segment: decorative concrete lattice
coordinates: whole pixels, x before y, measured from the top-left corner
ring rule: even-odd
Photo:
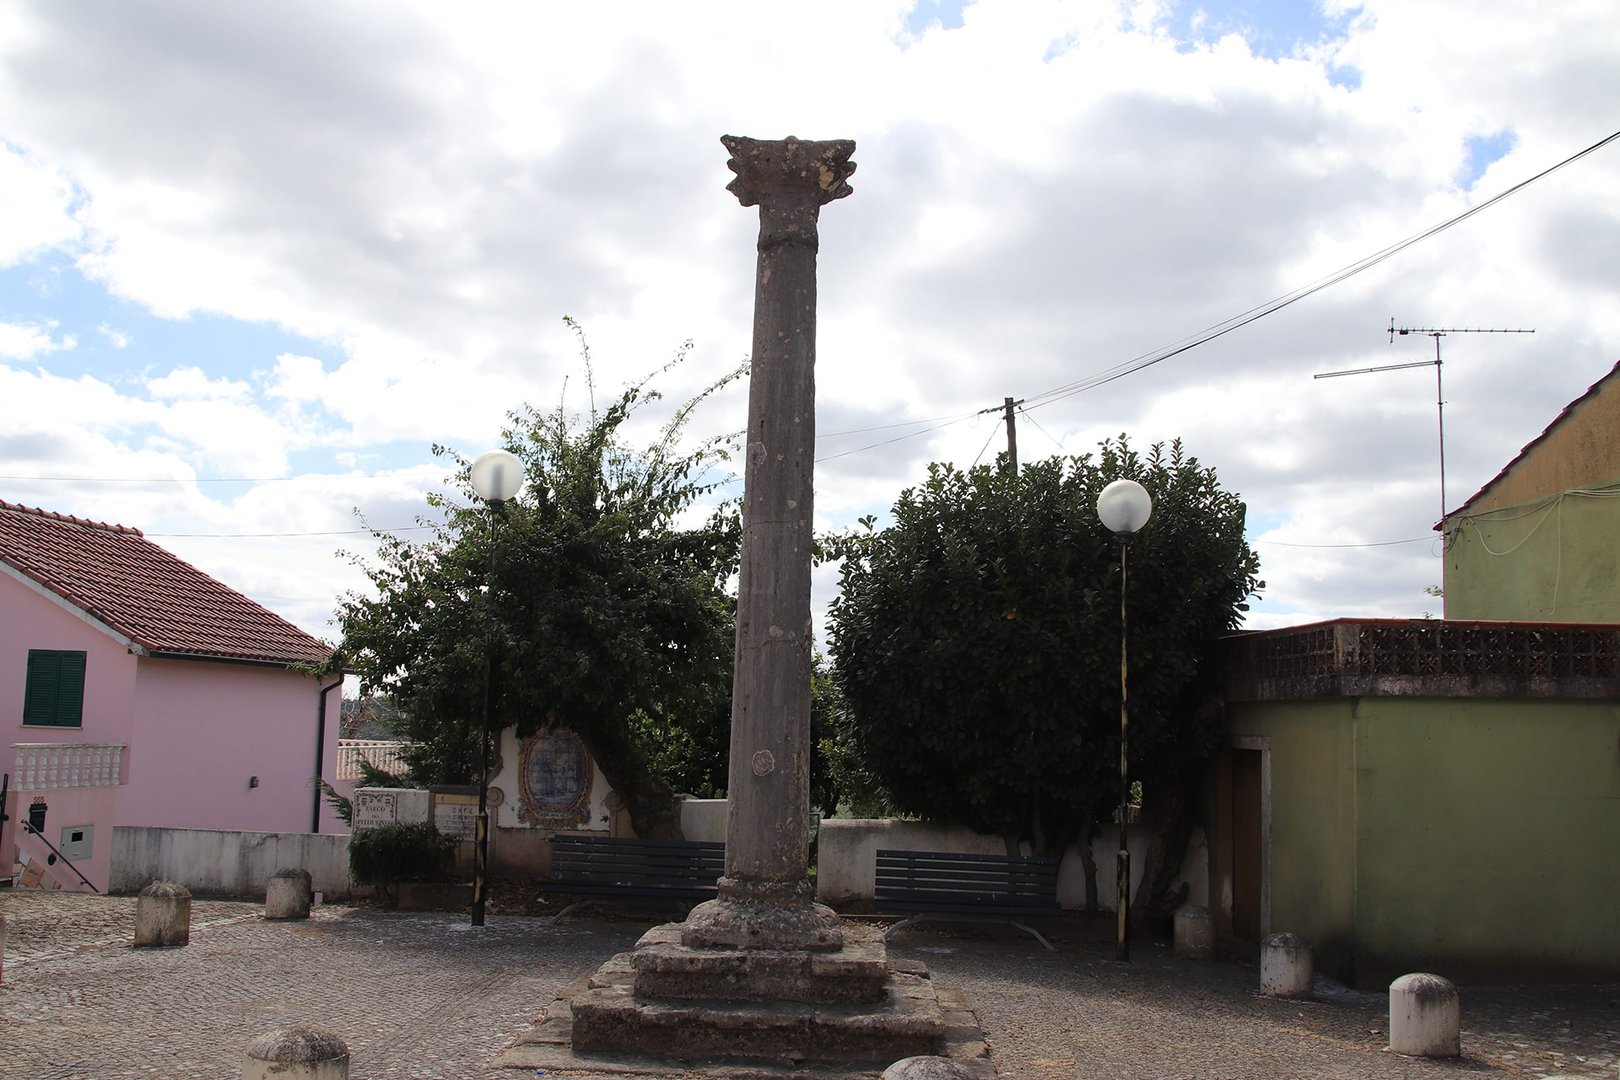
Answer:
[[[1426,620],[1342,620],[1309,626],[1243,634],[1226,639],[1231,697],[1260,700],[1368,693],[1396,696],[1483,696],[1506,693],[1525,696],[1606,697],[1620,687],[1620,628],[1563,624],[1492,623]]]

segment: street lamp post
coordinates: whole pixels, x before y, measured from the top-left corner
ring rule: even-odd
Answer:
[[[515,455],[505,450],[493,450],[482,454],[472,463],[469,479],[477,496],[487,504],[490,512],[490,537],[486,573],[486,603],[492,589],[498,524],[503,504],[515,496],[522,487],[524,476],[523,464]],[[480,735],[480,768],[479,793],[474,842],[474,884],[470,915],[472,926],[484,926],[487,895],[488,847],[489,827],[487,801],[489,780],[490,701],[492,677],[492,642],[486,638],[486,660]]]
[[[1127,837],[1129,794],[1128,765],[1129,711],[1128,686],[1128,643],[1127,569],[1129,547],[1134,534],[1145,525],[1152,511],[1152,499],[1142,486],[1133,480],[1120,479],[1107,484],[1097,499],[1097,512],[1103,524],[1116,535],[1120,543],[1121,598],[1120,602],[1121,656],[1120,750],[1118,823],[1119,829],[1117,875],[1117,959],[1129,961],[1129,906],[1130,860]]]

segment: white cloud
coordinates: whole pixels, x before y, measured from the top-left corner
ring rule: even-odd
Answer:
[[[242,400],[250,394],[251,388],[245,383],[235,380],[211,378],[199,367],[175,368],[165,375],[146,380],[147,389],[156,398],[170,400]]]
[[[51,319],[33,323],[12,323],[0,322],[0,357],[24,360],[74,348],[77,342],[72,335],[52,336],[60,325]]]
[[[318,530],[338,501],[363,502],[354,470],[402,469],[390,510],[419,498],[428,442],[483,449],[518,405],[590,404],[566,312],[589,330],[599,404],[693,338],[692,357],[665,384],[673,403],[747,356],[757,220],[728,194],[721,134],[856,138],[855,195],[822,211],[818,382],[820,431],[871,430],[820,443],[817,520],[832,526],[884,507],[936,457],[994,459],[1002,397],[1034,398],[1178,341],[1454,215],[1607,134],[1620,87],[1620,13],[1603,0],[1531,8],[1508,0],[1367,0],[1336,38],[1277,60],[1234,33],[1210,43],[1176,41],[1168,4],[981,0],[964,8],[962,27],[907,35],[905,0],[830,0],[813,10],[763,5],[319,5],[23,5],[0,40],[0,183],[27,196],[0,214],[0,266],[64,249],[117,299],[85,318],[22,295],[0,297],[0,355],[42,366],[41,374],[0,368],[0,391],[26,395],[28,461],[71,475],[309,476],[298,485],[28,489],[178,531]],[[1471,492],[1616,359],[1620,150],[1611,146],[1375,269],[1218,341],[1114,382],[1042,405],[1019,422],[1022,457],[1086,450],[1125,429],[1140,443],[1179,436],[1248,500],[1271,586],[1254,622],[1328,614],[1420,614],[1434,566],[1423,543],[1386,548],[1282,547],[1422,537],[1438,511],[1432,386],[1425,370],[1314,382],[1313,373],[1414,359],[1426,342],[1386,342],[1385,325],[1536,326],[1526,340],[1456,337],[1445,340],[1449,501]],[[132,359],[154,334],[127,343],[128,309],[171,317],[209,313],[309,336],[310,348],[207,342],[193,354]],[[298,542],[258,541],[231,564],[308,614],[345,579]],[[1459,188],[1473,138],[1504,132],[1513,145],[1468,188]],[[694,435],[742,427],[741,386],[704,405]],[[957,421],[908,439],[900,420]]]
[[[16,265],[48,249],[68,247],[82,235],[82,228],[73,215],[77,196],[72,183],[61,170],[44,165],[4,141],[0,132],[0,190],[6,193],[0,201],[0,268]]]

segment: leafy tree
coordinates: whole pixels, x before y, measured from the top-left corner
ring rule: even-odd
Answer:
[[[828,661],[819,652],[815,655],[811,684],[811,733],[812,737],[811,804],[826,818],[847,810],[855,817],[877,817],[893,815],[895,808],[879,780],[861,763],[858,737]]]
[[[390,739],[394,737],[400,711],[387,695],[377,694],[368,694],[357,698],[344,697],[341,704],[340,719],[340,737],[346,739]]]
[[[730,715],[730,683],[710,685],[707,701],[696,701],[676,714],[664,713],[656,715],[638,711],[632,718],[633,736],[637,744],[645,749],[651,770],[679,793],[702,799],[725,798],[728,779]]]
[[[830,611],[830,646],[860,765],[881,783],[901,810],[1030,843],[1037,852],[1055,854],[1112,817],[1118,800],[1120,687],[1119,544],[1095,513],[1096,496],[1107,483],[1122,476],[1140,481],[1154,498],[1152,519],[1133,541],[1130,560],[1130,771],[1161,814],[1147,868],[1153,881],[1187,819],[1189,781],[1217,744],[1220,724],[1211,648],[1219,635],[1235,628],[1248,597],[1260,590],[1258,558],[1244,541],[1244,505],[1177,443],[1138,455],[1123,436],[1103,443],[1097,454],[1038,462],[1013,475],[998,469],[931,465],[927,482],[900,495],[890,528],[842,537],[830,549],[843,557],[841,592]]]
[[[520,738],[544,729],[576,731],[630,811],[633,826],[642,837],[678,835],[669,785],[656,769],[661,764],[679,781],[683,770],[671,766],[666,741],[679,736],[698,775],[725,763],[725,729],[714,717],[729,710],[734,603],[725,589],[737,565],[740,531],[735,505],[726,502],[703,518],[701,504],[717,487],[708,470],[729,455],[724,439],[710,439],[691,451],[678,448],[679,435],[693,407],[741,371],[715,383],[679,410],[648,448],[627,445],[622,430],[638,408],[658,398],[643,379],[605,410],[581,417],[529,408],[514,414],[502,440],[525,464],[526,488],[503,507],[492,561],[490,513],[470,491],[466,460],[441,446],[433,449],[456,463],[462,502],[431,498],[445,516],[423,543],[379,532],[380,550],[374,563],[363,562],[376,596],[346,595],[338,611],[346,663],[361,677],[363,692],[386,692],[398,708],[397,730],[418,745],[406,754],[415,777],[430,782],[470,782],[476,778],[486,670],[490,671],[491,729],[515,728]]]

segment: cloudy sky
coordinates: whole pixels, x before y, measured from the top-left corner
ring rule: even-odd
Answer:
[[[1434,359],[1434,339],[1389,328],[1533,328],[1535,333],[1443,337],[1446,502],[1457,507],[1620,357],[1620,140],[1374,266],[1208,343],[1097,386],[1098,377],[1145,360],[1474,208],[1620,130],[1620,7],[1611,0],[1438,0],[1158,2],[955,0],[598,4],[352,2],[87,4],[37,1],[0,10],[0,499],[142,528],[155,541],[329,640],[337,597],[365,581],[342,552],[369,550],[354,510],[378,526],[408,528],[446,477],[430,443],[475,453],[495,443],[504,414],[523,404],[589,406],[568,314],[588,333],[600,395],[662,364],[689,338],[691,357],[663,386],[675,400],[747,358],[757,215],[731,197],[720,135],[855,139],[854,194],[821,214],[818,525],[831,529],[883,510],[935,460],[988,463],[1004,445],[999,406],[1016,397],[1021,458],[1083,451],[1122,431],[1141,444],[1178,437],[1245,499],[1268,587],[1249,625],[1438,612],[1440,479],[1433,366],[1316,381],[1313,374]],[[746,396],[738,383],[695,416],[694,435],[739,430]],[[818,606],[836,583],[830,567],[817,573]]]

